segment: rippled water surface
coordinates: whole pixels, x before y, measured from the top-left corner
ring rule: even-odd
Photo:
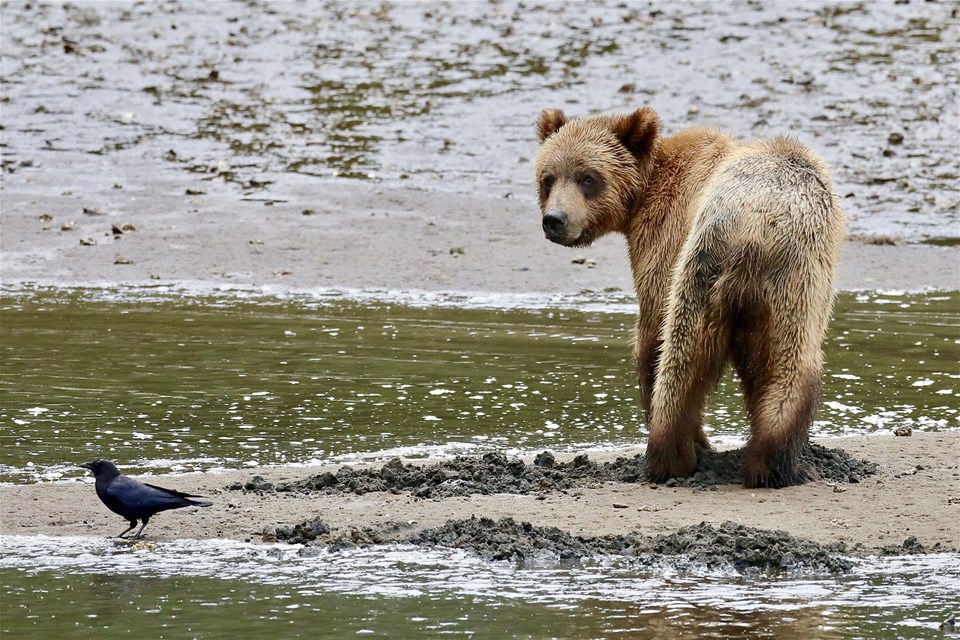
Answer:
[[[484,562],[460,551],[421,549],[399,546],[301,556],[296,549],[217,541],[186,541],[140,545],[95,538],[6,537],[0,538],[0,627],[8,637],[100,638],[127,634],[171,638],[257,637],[269,633],[283,637],[341,638],[369,634],[376,637],[575,638],[930,638],[960,592],[960,573],[955,554],[860,560],[855,575],[838,578],[812,576],[748,579],[721,572],[706,573],[640,572],[623,563],[589,563],[563,567],[554,562],[522,569],[508,563]]]
[[[0,406],[2,481],[21,483],[80,476],[74,463],[104,455],[132,470],[175,471],[304,462],[324,462],[493,450],[524,452],[618,447],[641,443],[645,437],[628,356],[633,303],[623,298],[542,299],[500,296],[307,293],[280,296],[229,291],[212,294],[138,290],[6,288],[0,298]],[[644,638],[686,637],[925,638],[960,600],[960,572],[956,554],[859,560],[854,575],[838,577],[799,575],[747,579],[732,572],[679,573],[667,566],[657,572],[613,560],[565,564],[546,556],[525,566],[483,561],[461,551],[390,546],[302,556],[297,547],[242,544],[219,540],[133,544],[106,538],[0,537],[0,627],[5,637],[110,638],[131,635],[146,637],[305,637]],[[816,435],[865,434],[905,425],[921,431],[956,428],[960,419],[960,312],[957,293],[903,294],[841,294],[826,348],[828,367]],[[743,417],[735,382],[727,379],[709,409],[712,437],[719,441],[743,438]]]
[[[177,471],[290,463],[319,463],[403,455],[420,456],[458,452],[568,450],[624,447],[645,441],[628,344],[634,315],[629,299],[585,300],[568,306],[507,298],[435,297],[431,306],[415,306],[384,298],[363,301],[343,294],[279,296],[229,294],[184,296],[169,292],[9,289],[0,299],[0,377],[3,480],[21,482],[81,474],[75,463],[98,457],[113,458],[132,470]],[[812,431],[816,437],[886,432],[902,424],[921,431],[960,427],[960,360],[958,295],[948,294],[841,294],[825,348],[827,359],[822,408]],[[728,376],[709,408],[707,420],[715,442],[743,439],[745,419],[738,384]]]

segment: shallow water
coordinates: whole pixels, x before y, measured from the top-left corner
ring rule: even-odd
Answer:
[[[854,235],[956,244],[959,175],[957,20],[954,2],[753,2],[745,0],[708,3],[331,2],[1,3],[4,171],[43,173],[45,162],[69,156],[74,175],[90,176],[88,183],[55,187],[87,190],[105,174],[122,176],[130,166],[147,175],[167,168],[191,173],[206,188],[280,199],[299,181],[355,180],[416,187],[534,198],[531,159],[537,151],[533,123],[540,108],[562,105],[573,115],[651,105],[661,113],[668,134],[694,123],[719,127],[740,136],[795,135],[816,148],[833,167]]]
[[[141,545],[89,537],[63,538],[3,536],[0,540],[0,628],[6,637],[43,637],[86,638],[119,636],[216,638],[261,636],[340,638],[368,634],[379,637],[426,638],[441,636],[487,638],[743,638],[829,638],[932,638],[938,624],[958,602],[960,574],[955,554],[858,560],[856,574],[838,578],[798,575],[789,577],[746,579],[731,572],[641,572],[626,563],[589,562],[564,566],[546,557],[540,566],[521,568],[508,563],[482,561],[461,551],[392,546],[302,557],[297,548],[216,541],[182,541]]]
[[[637,414],[628,343],[634,307],[630,299],[606,296],[543,299],[514,296],[320,292],[271,295],[260,292],[99,289],[73,290],[9,287],[0,294],[0,411],[3,481],[21,483],[82,476],[75,462],[105,455],[133,471],[186,471],[286,463],[328,462],[496,450],[516,453],[620,447],[642,443],[646,431]],[[675,568],[643,569],[624,560],[563,563],[551,556],[538,557],[523,567],[481,560],[461,551],[395,545],[300,556],[298,547],[190,540],[141,544],[91,537],[1,536],[0,541],[0,630],[9,638],[199,637],[404,637],[540,638],[789,637],[820,638],[926,638],[960,601],[960,571],[956,553],[858,560],[852,576],[787,575],[746,578],[732,571],[678,572]],[[816,435],[865,434],[905,425],[921,431],[956,428],[960,419],[960,353],[958,293],[899,294],[841,294],[826,347],[828,367]],[[714,441],[741,439],[743,418],[733,380],[726,380],[708,415]]]
[[[645,442],[645,426],[639,415],[629,344],[633,313],[629,299],[600,297],[566,306],[561,302],[511,297],[430,296],[431,307],[402,304],[386,295],[361,299],[337,293],[277,296],[231,293],[186,296],[170,291],[6,289],[0,297],[0,419],[2,443],[0,481],[26,482],[84,475],[75,463],[106,456],[132,471],[186,471],[298,463],[324,463],[493,451],[516,453],[620,448]],[[960,427],[960,312],[957,293],[911,294],[840,294],[826,346],[827,362],[822,405],[812,435],[835,436],[888,432],[897,425],[932,431]],[[745,419],[738,384],[728,375],[708,409],[709,433],[716,444],[743,440]]]

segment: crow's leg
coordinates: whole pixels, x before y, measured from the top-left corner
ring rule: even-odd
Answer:
[[[145,517],[143,518],[142,519],[142,525],[135,536],[134,535],[134,539],[138,539],[142,537],[141,536],[143,530],[147,524],[149,519],[149,517]]]
[[[124,538],[125,534],[135,528],[137,524],[137,521],[138,520],[134,519],[129,521],[130,523],[130,527],[125,530],[120,534],[116,537],[120,538]]]

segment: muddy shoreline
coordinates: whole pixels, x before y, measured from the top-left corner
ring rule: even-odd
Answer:
[[[403,462],[400,458],[393,458],[381,467],[355,469],[345,465],[333,473],[327,471],[297,480],[273,484],[257,474],[246,482],[229,484],[226,489],[264,493],[285,493],[362,494],[378,491],[409,494],[419,498],[463,497],[478,494],[511,493],[525,495],[569,490],[579,486],[605,482],[645,483],[643,453],[597,464],[585,454],[576,455],[570,462],[558,462],[553,452],[545,451],[536,456],[531,464],[499,453],[488,453],[481,456],[457,456],[450,460],[424,465]],[[858,483],[877,473],[877,464],[857,459],[840,449],[831,449],[812,443],[799,453],[801,473],[813,480],[840,483]],[[694,473],[690,477],[670,479],[663,486],[712,490],[723,484],[744,484],[741,469],[742,449],[720,451],[699,449]]]
[[[324,473],[336,473],[338,468],[275,467],[252,470],[143,477],[146,481],[210,497],[214,507],[161,513],[143,532],[147,540],[222,538],[253,542],[274,541],[279,528],[291,528],[320,519],[339,542],[398,541],[437,528],[426,537],[443,538],[443,527],[456,527],[458,522],[484,518],[497,522],[507,517],[506,531],[516,526],[555,528],[568,536],[625,541],[632,535],[654,539],[705,523],[718,530],[727,522],[767,532],[783,531],[830,550],[843,549],[843,554],[856,556],[918,552],[953,552],[960,549],[960,530],[955,526],[960,514],[960,432],[951,431],[899,437],[888,435],[834,439],[818,443],[877,464],[876,474],[863,477],[860,482],[822,480],[780,490],[747,489],[735,484],[715,485],[710,489],[607,480],[587,483],[560,490],[422,498],[403,492],[380,491],[339,493],[232,490],[227,487],[259,475],[272,484],[297,481]],[[0,486],[0,533],[19,535],[116,535],[125,527],[121,519],[106,510],[95,495],[91,481]],[[591,455],[600,466],[637,455],[641,451],[622,451]],[[572,464],[576,456],[556,456],[559,464]],[[424,465],[424,461],[402,461],[406,464]],[[482,552],[481,540],[471,543]],[[521,463],[534,466],[533,457]]]
[[[825,156],[847,210],[851,233],[878,243],[957,242],[957,118],[955,47],[957,8],[950,2],[841,3],[819,0],[797,4],[734,2],[639,7],[629,3],[463,4],[455,9],[430,2],[342,5],[283,3],[265,9],[246,3],[160,5],[126,2],[70,4],[9,1],[2,5],[4,142],[4,190],[24,191],[51,204],[34,213],[52,215],[54,229],[74,221],[72,240],[100,239],[82,210],[139,217],[162,199],[173,205],[132,223],[138,232],[165,222],[165,212],[185,213],[185,233],[208,222],[211,201],[220,229],[284,208],[298,220],[328,218],[351,224],[363,208],[341,208],[342,191],[372,192],[368,205],[392,209],[391,193],[426,191],[439,205],[445,192],[487,199],[496,218],[475,218],[469,205],[434,208],[445,222],[458,221],[472,236],[495,234],[516,208],[495,205],[516,198],[534,201],[531,160],[537,150],[533,126],[538,110],[562,105],[575,115],[650,105],[659,111],[667,134],[695,124],[723,128],[740,138],[795,135]],[[399,214],[374,220],[385,231],[404,218]],[[533,208],[525,216],[533,238],[540,228]]]
[[[311,556],[326,550],[337,551],[380,544],[398,543],[418,546],[462,549],[488,560],[513,562],[521,566],[575,565],[583,561],[615,559],[646,568],[670,568],[681,571],[734,571],[747,575],[778,573],[796,573],[841,574],[850,572],[854,565],[844,554],[848,547],[843,543],[823,545],[780,531],[762,530],[727,521],[716,527],[706,523],[682,527],[673,533],[650,536],[635,534],[598,536],[574,536],[556,527],[543,527],[505,517],[498,520],[473,516],[468,519],[450,520],[439,526],[404,535],[400,526],[388,531],[369,529],[332,530],[319,517],[292,527],[278,527],[275,534],[265,532],[264,539],[303,545],[300,556]],[[885,551],[890,554],[925,552],[922,546],[912,537],[899,548],[892,546]]]
[[[332,528],[319,517],[291,526],[282,526],[263,532],[263,540],[307,545],[301,552],[308,555],[325,549],[339,550],[390,542],[464,549],[490,560],[509,560],[519,564],[574,563],[593,557],[617,557],[645,567],[670,565],[678,569],[734,570],[746,574],[777,572],[847,573],[854,565],[843,556],[848,547],[844,541],[823,545],[779,531],[762,530],[727,521],[716,527],[704,522],[657,535],[627,534],[596,536],[571,534],[555,526],[542,527],[507,516],[495,519],[474,516],[446,521],[443,525],[407,533],[411,525],[393,524],[385,528]],[[274,484],[257,475],[245,482],[228,485],[227,490],[259,493],[265,495],[282,493],[339,495],[387,492],[434,499],[497,494],[535,494],[540,501],[557,492],[567,494],[579,488],[606,483],[644,483],[642,453],[597,464],[582,453],[568,462],[558,462],[554,454],[545,450],[528,463],[496,453],[479,456],[462,456],[426,465],[406,463],[396,457],[383,466],[360,469],[341,467],[336,473],[324,472],[296,480]],[[801,453],[805,474],[824,482],[859,483],[878,473],[877,464],[856,459],[840,449],[831,449],[813,444]],[[743,450],[699,451],[696,473],[689,477],[669,481],[664,488],[682,487],[698,491],[715,490],[722,484],[742,484],[739,461]],[[891,545],[881,550],[885,553],[923,553],[926,549],[913,537],[899,547]],[[628,503],[614,503],[614,509],[629,509]]]
[[[573,251],[544,241],[533,191],[506,198],[513,190],[488,193],[447,193],[355,183],[293,182],[276,201],[246,200],[224,187],[206,187],[204,196],[184,195],[195,183],[188,177],[169,170],[157,172],[152,163],[132,161],[115,175],[125,187],[116,190],[92,173],[74,167],[68,153],[48,160],[45,172],[29,176],[17,174],[3,176],[3,233],[0,237],[0,271],[3,285],[167,287],[212,291],[224,288],[252,288],[275,292],[338,289],[569,295],[587,292],[633,295],[633,287],[624,238],[605,237],[587,249]],[[845,247],[836,285],[841,290],[955,290],[960,282],[960,248],[915,244],[872,244],[851,239]],[[64,173],[85,185],[65,190]],[[84,214],[84,209],[100,211],[102,215]]]

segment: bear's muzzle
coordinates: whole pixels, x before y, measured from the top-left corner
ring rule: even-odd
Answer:
[[[543,214],[542,221],[542,227],[546,238],[550,241],[563,244],[567,232],[568,218],[564,211],[557,209],[550,209]]]

